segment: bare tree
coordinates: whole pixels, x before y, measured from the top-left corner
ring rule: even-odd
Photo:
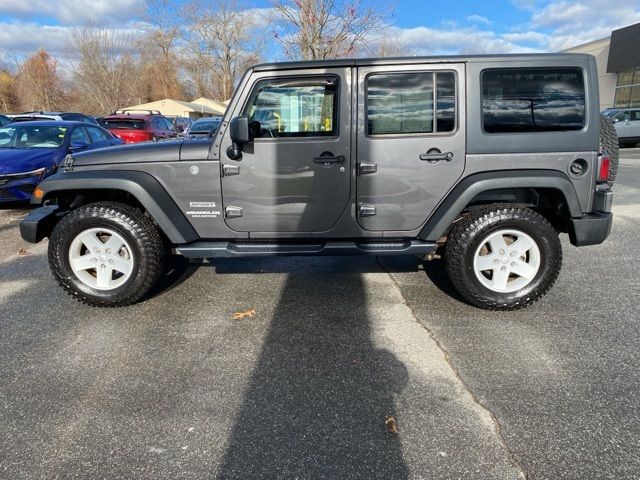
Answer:
[[[286,56],[295,59],[313,60],[344,57],[354,55],[357,49],[369,51],[367,37],[386,26],[386,19],[393,13],[393,8],[381,9],[375,0],[272,0],[275,9],[281,19],[281,29],[274,32]]]
[[[257,28],[257,16],[250,10],[242,9],[235,0],[220,0],[210,1],[194,0],[183,8],[183,23],[189,27],[185,29],[184,38],[188,46],[185,53],[188,60],[184,65],[193,80],[198,95],[208,95],[220,100],[227,100],[232,94],[239,77],[249,65],[259,60],[264,36]]]
[[[71,50],[72,65],[74,76],[74,88],[81,99],[83,110],[95,113],[106,113],[135,102],[139,77],[136,72],[137,64],[131,49],[136,39],[129,33],[113,29],[105,29],[89,26],[73,31]]]
[[[16,81],[15,76],[11,74],[8,70],[2,69],[0,72],[0,111],[5,113],[17,111],[19,107],[17,94],[16,93]]]
[[[140,51],[140,61],[143,72],[141,90],[141,94],[148,102],[164,98],[171,98],[180,99],[184,97],[184,89],[179,77],[180,63],[178,56],[178,43],[182,36],[182,26],[179,14],[179,7],[168,0],[146,0],[143,15],[145,35],[141,37],[137,43]]]
[[[26,110],[57,110],[64,104],[64,94],[59,76],[57,70],[57,63],[45,50],[40,49],[20,65],[18,74],[17,91],[18,100],[20,107]]]

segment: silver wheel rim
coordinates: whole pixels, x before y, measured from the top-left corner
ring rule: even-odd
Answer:
[[[82,283],[96,290],[113,290],[123,285],[130,278],[133,271],[134,259],[131,248],[125,239],[118,233],[112,230],[103,228],[92,228],[84,231],[75,237],[69,249],[69,263],[75,275]]]
[[[541,256],[539,248],[534,239],[522,231],[511,229],[506,229],[492,233],[483,240],[474,255],[473,266],[476,277],[486,288],[498,293],[508,293],[517,291],[527,286],[535,277],[539,270]]]

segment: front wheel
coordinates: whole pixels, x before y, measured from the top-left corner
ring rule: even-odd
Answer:
[[[165,253],[162,237],[151,220],[139,210],[128,205],[111,202],[99,202],[77,208],[62,218],[51,234],[49,242],[49,264],[55,278],[64,289],[81,302],[94,306],[107,307],[124,306],[135,302],[147,294],[161,275]]]
[[[459,222],[449,234],[445,248],[445,262],[448,275],[454,286],[469,303],[480,308],[495,310],[512,310],[522,308],[536,301],[550,289],[559,274],[562,262],[562,248],[556,230],[544,217],[529,209],[506,204],[486,206],[472,212]]]

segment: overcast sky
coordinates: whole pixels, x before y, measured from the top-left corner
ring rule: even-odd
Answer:
[[[394,25],[386,35],[415,54],[494,53],[506,53],[540,51],[556,51],[607,36],[612,29],[640,22],[640,0],[591,0],[577,1],[537,0],[455,0],[445,1],[423,0],[397,0],[397,8],[393,20]],[[0,49],[21,56],[42,47],[60,56],[65,51],[71,29],[88,23],[134,29],[143,0],[0,0]],[[247,7],[266,8],[270,5],[268,0],[245,1]],[[266,54],[268,60],[278,60],[278,52],[274,49]]]

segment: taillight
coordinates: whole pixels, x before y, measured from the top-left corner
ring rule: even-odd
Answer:
[[[609,156],[603,155],[600,159],[598,174],[598,178],[597,179],[598,183],[603,183],[609,180],[611,164],[611,160]]]

